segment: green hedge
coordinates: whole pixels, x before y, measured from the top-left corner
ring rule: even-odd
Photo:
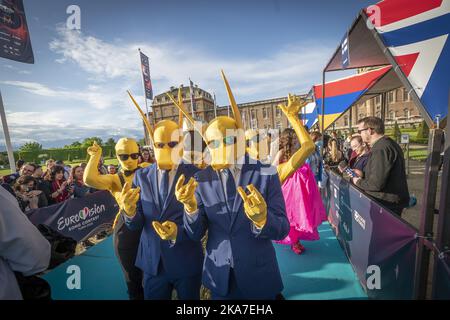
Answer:
[[[16,159],[22,159],[27,162],[31,162],[40,163],[45,160],[50,159],[68,161],[80,160],[81,161],[87,161],[88,159],[87,148],[67,148],[63,149],[45,149],[39,152],[34,152],[30,151],[24,152],[18,152],[18,158],[15,153]],[[115,153],[114,146],[102,146],[102,153],[104,157],[115,157]]]

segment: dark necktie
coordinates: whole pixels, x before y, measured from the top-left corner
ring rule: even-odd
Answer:
[[[164,207],[164,204],[167,197],[168,192],[169,178],[169,174],[170,170],[162,170],[161,173],[161,179],[159,191],[161,208],[162,207]]]
[[[223,170],[223,175],[225,179],[225,186],[226,186],[225,190],[227,202],[228,207],[231,212],[232,210],[236,194],[236,186],[235,181],[230,169],[228,168]]]

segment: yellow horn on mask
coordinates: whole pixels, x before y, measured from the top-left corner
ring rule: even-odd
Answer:
[[[179,110],[182,115],[184,115],[194,128],[197,132],[199,132],[201,136],[205,142],[207,141],[204,135],[202,127],[198,127],[197,125],[200,122],[196,122],[193,118],[191,114],[187,111],[182,102],[182,100],[177,102],[173,96],[169,93],[166,93],[166,94]]]
[[[179,110],[179,119],[178,124],[180,129],[184,128],[183,127],[183,114],[181,110]],[[179,105],[183,105],[182,93],[181,88],[179,88],[178,93],[178,103]]]
[[[221,70],[221,74],[226,88],[229,100],[237,127],[237,129],[243,129],[244,127],[242,121],[241,115],[230,87],[226,77],[223,71],[224,70]]]
[[[148,133],[151,141],[153,144],[154,137],[153,130],[145,114],[140,107],[136,101],[131,94],[129,90],[127,90],[127,92],[132,101],[139,112],[143,120]]]

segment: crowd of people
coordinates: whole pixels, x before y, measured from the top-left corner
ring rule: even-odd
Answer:
[[[18,160],[16,163],[16,172],[5,176],[0,176],[0,184],[16,198],[22,211],[25,212],[59,203],[74,198],[82,198],[96,191],[97,189],[87,186],[82,179],[86,165],[85,161],[75,165],[67,165],[61,160],[48,159],[44,166],[39,164]],[[99,174],[116,174],[120,167],[112,164],[105,165],[102,158],[98,167]],[[155,161],[151,150],[142,147],[139,157],[139,163],[152,163]]]

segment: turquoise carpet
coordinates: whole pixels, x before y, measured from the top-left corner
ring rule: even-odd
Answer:
[[[299,256],[291,251],[290,246],[275,244],[278,261],[284,284],[284,289],[283,294],[287,300],[320,300],[343,299],[367,299],[367,296],[360,285],[356,275],[353,270],[328,223],[324,223],[319,227],[320,241],[307,241],[301,242],[307,250]]]
[[[367,299],[352,269],[338,243],[328,223],[324,223],[319,229],[321,240],[313,242],[303,242],[307,250],[301,255],[296,255],[291,251],[289,246],[275,244],[279,264],[285,288],[283,292],[287,300],[295,300],[312,299],[317,300],[340,299]],[[119,264],[114,254],[111,236],[109,238],[91,248],[87,252],[68,261],[47,274],[43,277],[52,285],[52,295],[55,300],[81,300],[104,299],[122,300],[127,298],[126,287]],[[69,277],[73,276],[73,272],[66,272],[70,266],[79,266],[81,288],[69,290],[67,284]]]

